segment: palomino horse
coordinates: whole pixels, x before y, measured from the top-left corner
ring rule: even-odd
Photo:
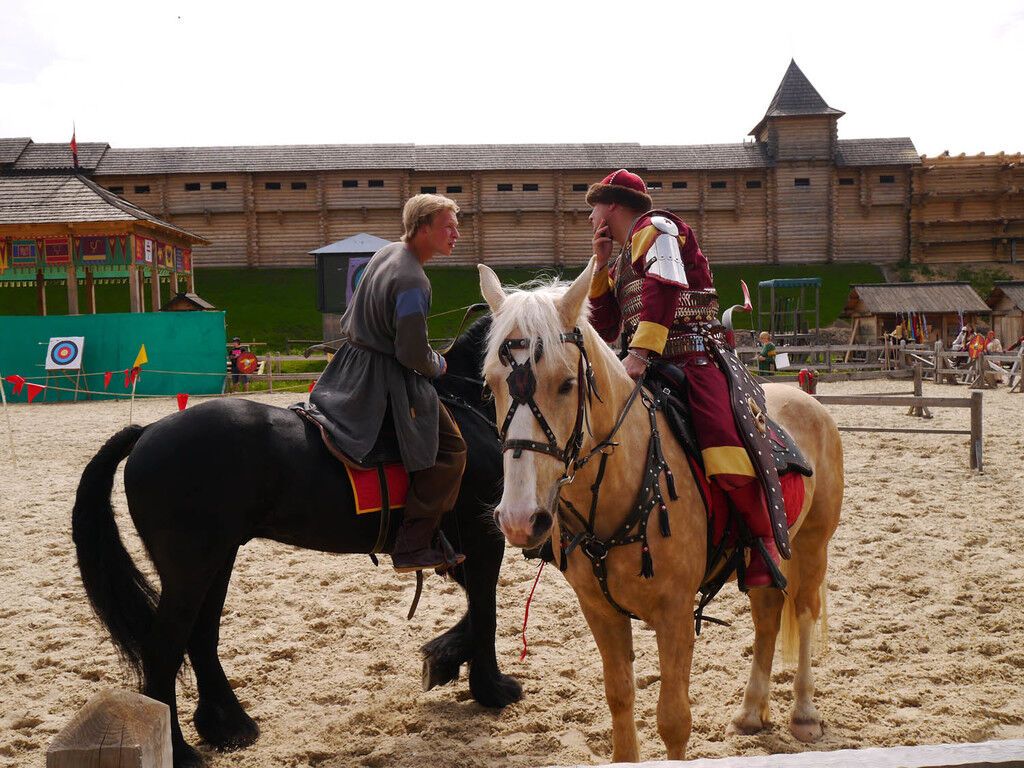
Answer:
[[[494,313],[483,373],[495,396],[499,425],[504,421],[504,494],[493,514],[509,542],[518,547],[535,547],[550,536],[558,560],[562,530],[580,534],[579,519],[564,514],[557,498],[579,510],[589,510],[595,481],[602,487],[593,525],[596,536],[607,542],[637,506],[652,434],[648,410],[630,398],[635,386],[614,354],[586,320],[586,304],[593,263],[564,291],[551,287],[505,293],[493,271],[480,265],[481,291]],[[733,718],[729,732],[754,733],[763,728],[769,717],[770,674],[778,631],[799,637],[798,666],[790,730],[801,741],[813,741],[822,735],[821,719],[814,705],[811,660],[812,631],[823,610],[828,543],[837,526],[843,493],[843,456],[839,433],[829,414],[813,398],[792,386],[766,385],[768,413],[791,434],[815,472],[805,480],[805,502],[793,530],[792,559],[783,563],[788,582],[786,594],[772,588],[751,589],[749,596],[755,629],[753,664],[741,707]],[[641,543],[609,547],[604,562],[608,590],[617,603],[656,630],[661,676],[656,722],[670,759],[683,759],[691,728],[689,681],[695,634],[692,613],[706,565],[707,519],[701,496],[688,470],[685,456],[674,440],[664,439],[665,461],[674,468],[678,499],[665,498],[671,534],[666,537],[651,526],[648,545],[654,572],[651,578],[638,577]],[[565,570],[602,656],[606,697],[612,714],[613,762],[639,760],[634,711],[631,620],[605,597],[588,556],[570,546]],[[523,404],[523,386],[531,402],[506,418],[513,404]],[[659,433],[670,435],[667,423],[658,413]],[[614,444],[594,449],[614,431]],[[587,459],[609,453],[606,462]]]

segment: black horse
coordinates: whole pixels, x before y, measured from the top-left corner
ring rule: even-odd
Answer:
[[[193,669],[199,698],[193,721],[201,738],[218,749],[237,749],[255,742],[260,731],[233,693],[217,655],[221,613],[238,548],[257,537],[331,553],[367,553],[378,535],[379,514],[357,515],[345,469],[325,448],[317,429],[292,411],[250,401],[225,399],[208,402],[145,426],[129,426],[112,437],[84,469],[71,519],[80,570],[90,603],[140,682],[142,693],[170,705],[175,767],[202,765],[201,757],[183,738],[176,711],[175,681],[187,651]],[[499,671],[495,653],[496,587],[505,544],[489,513],[501,493],[502,465],[492,406],[485,402],[478,379],[489,317],[481,319],[460,337],[447,355],[450,373],[437,384],[468,444],[468,463],[455,511],[447,515],[441,528],[467,559],[453,574],[467,592],[468,611],[451,629],[422,646],[426,688],[456,680],[462,663],[468,663],[470,691],[479,704],[500,708],[522,698],[520,683]],[[131,517],[161,580],[159,595],[138,570],[120,540],[110,501],[115,469],[128,456],[123,478]],[[175,465],[179,479],[173,493],[167,491],[166,468]]]

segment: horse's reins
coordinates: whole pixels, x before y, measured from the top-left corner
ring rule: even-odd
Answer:
[[[577,413],[573,429],[562,448],[535,400],[537,381],[531,365],[540,360],[544,350],[539,339],[535,342],[533,358],[520,363],[513,358],[512,350],[529,349],[530,341],[524,338],[508,338],[500,346],[499,358],[513,369],[506,380],[512,402],[499,433],[503,452],[513,451],[513,459],[520,458],[524,450],[540,453],[562,460],[564,467],[563,475],[554,485],[548,505],[562,523],[560,568],[564,571],[567,566],[567,557],[577,546],[587,556],[604,595],[610,604],[620,612],[632,618],[639,618],[617,603],[610,593],[606,561],[610,548],[636,543],[642,543],[641,575],[648,579],[654,574],[647,538],[647,526],[650,513],[657,505],[661,532],[664,537],[670,536],[667,508],[660,487],[660,476],[665,475],[671,500],[677,499],[674,480],[663,453],[655,416],[661,400],[644,392],[642,380],[638,380],[609,434],[581,459],[584,425],[589,429],[587,407],[592,395],[597,396],[593,372],[579,327],[559,335],[561,342],[575,345],[581,354],[577,368]],[[649,414],[651,433],[643,481],[634,510],[608,540],[596,536],[594,525],[600,492],[608,458],[618,444],[613,440],[636,401],[641,395]],[[587,519],[569,502],[561,498],[561,487],[572,482],[577,471],[597,455],[601,456],[595,481],[591,488],[591,503]],[[544,432],[547,442],[522,439],[507,439],[508,428],[520,404],[528,406]],[[563,509],[567,509],[583,526],[583,530],[569,538],[564,522]]]

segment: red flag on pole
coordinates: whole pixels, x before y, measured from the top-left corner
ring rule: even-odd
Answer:
[[[70,142],[70,146],[72,154],[73,164],[76,169],[79,167],[78,154],[78,148],[76,138],[76,131],[73,122],[73,134]]]
[[[46,388],[44,385],[40,385],[29,382],[26,382],[27,394],[27,399],[30,404],[38,394]]]
[[[19,395],[25,383],[24,377],[17,375],[8,375],[4,380],[12,384],[13,393]]]
[[[178,393],[176,397],[179,411],[185,410],[189,396],[189,393]]]

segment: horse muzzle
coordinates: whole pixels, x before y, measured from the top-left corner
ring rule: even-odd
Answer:
[[[553,517],[547,510],[537,507],[531,514],[511,514],[506,510],[496,509],[494,514],[496,523],[510,544],[517,547],[526,548],[535,547],[544,541],[549,534],[553,524]]]

